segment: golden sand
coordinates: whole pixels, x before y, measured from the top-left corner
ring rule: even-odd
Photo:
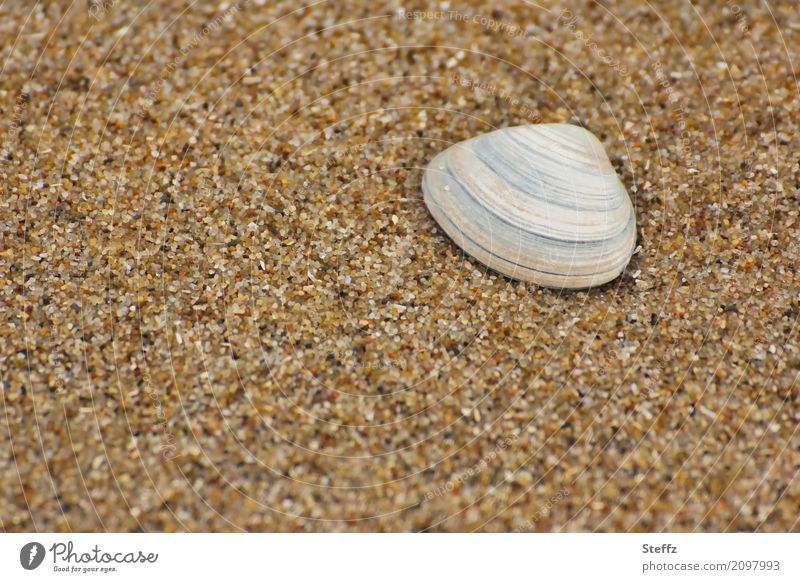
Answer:
[[[0,9],[0,387],[0,528],[7,530],[495,531],[798,530],[800,517],[798,198],[800,17],[795,0],[760,2],[585,2],[399,3],[351,0],[298,9],[299,3],[105,0],[101,2],[4,3]],[[636,205],[639,247],[621,279],[587,292],[557,292],[503,278],[468,258],[440,231],[422,203],[421,172],[430,158],[453,143],[501,127],[538,122],[580,123],[600,138]]]

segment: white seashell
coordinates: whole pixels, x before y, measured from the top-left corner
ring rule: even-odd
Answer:
[[[586,129],[568,124],[543,124],[505,128],[458,143],[435,157],[426,168],[422,184],[426,205],[443,230],[467,253],[491,268],[507,276],[549,287],[575,289],[601,285],[619,276],[629,261],[635,246],[635,216],[632,204],[624,186],[616,174],[599,140]]]

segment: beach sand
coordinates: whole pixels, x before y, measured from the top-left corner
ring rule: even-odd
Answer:
[[[16,531],[799,531],[800,516],[798,201],[800,17],[795,0],[760,2],[515,2],[423,4],[362,1],[298,3],[107,0],[103,2],[4,3],[0,9],[0,159],[0,529]],[[551,122],[580,123],[600,138],[637,208],[638,248],[623,277],[590,291],[559,292],[505,279],[465,256],[437,226],[422,202],[421,173],[430,158],[453,143],[504,126]]]

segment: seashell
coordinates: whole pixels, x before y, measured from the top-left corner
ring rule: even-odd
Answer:
[[[587,288],[608,282],[620,275],[629,261],[635,246],[635,216],[632,203],[598,139],[582,127],[565,124],[542,124],[505,128],[458,143],[436,156],[425,170],[422,186],[427,207],[444,231],[467,253],[489,267],[509,277],[549,287],[569,289]]]

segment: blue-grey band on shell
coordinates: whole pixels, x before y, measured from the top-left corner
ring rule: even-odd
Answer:
[[[586,129],[566,124],[547,124],[504,128],[454,145],[434,158],[426,169],[423,179],[425,201],[432,215],[448,235],[467,253],[493,269],[510,277],[556,288],[584,288],[602,284],[616,278],[627,265],[635,246],[635,214],[629,197],[599,141]]]

